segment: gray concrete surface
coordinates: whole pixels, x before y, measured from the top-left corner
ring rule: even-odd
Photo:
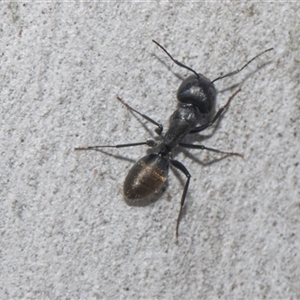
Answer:
[[[0,181],[0,234],[0,299],[300,299],[300,268],[299,125],[300,38],[299,3],[185,2],[63,2],[15,3],[1,1],[1,55],[0,74],[1,78]],[[214,153],[196,150],[176,152],[176,156],[188,169],[192,176],[185,212],[180,225],[179,242],[175,243],[175,227],[185,177],[171,170],[167,189],[155,204],[145,207],[129,207],[122,199],[122,184],[126,174],[135,161],[148,151],[145,147],[122,149],[106,149],[108,154],[97,152],[74,152],[74,147],[89,145],[110,144],[143,141],[151,136],[154,127],[146,123],[149,133],[115,98],[120,96],[132,106],[165,125],[176,104],[176,91],[181,81],[189,72],[174,65],[162,51],[152,43],[152,39],[159,41],[176,58],[212,79],[235,69],[264,49],[274,46],[274,51],[265,54],[236,76],[217,82],[218,106],[224,104],[233,90],[227,88],[242,82],[242,91],[235,97],[211,139],[194,137],[193,141],[215,148],[243,153],[245,158],[232,157],[226,158]],[[214,131],[209,130],[203,134],[208,135]]]

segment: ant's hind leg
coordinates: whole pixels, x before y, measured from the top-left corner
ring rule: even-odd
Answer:
[[[146,115],[143,114],[133,108],[126,103],[125,103],[123,99],[122,99],[118,96],[117,95],[117,99],[128,109],[138,114],[143,118],[153,124],[157,126],[157,129],[156,127],[155,131],[158,135],[162,135],[161,134],[163,130],[163,126]]]
[[[185,184],[184,189],[181,200],[180,209],[177,220],[176,229],[176,241],[178,237],[178,235],[179,225],[182,214],[182,211],[185,204],[186,195],[188,190],[190,180],[191,176],[187,169],[186,168],[183,164],[176,160],[170,160],[171,164],[176,168],[182,172],[187,178],[187,180]]]

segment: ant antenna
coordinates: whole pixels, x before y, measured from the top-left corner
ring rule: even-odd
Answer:
[[[265,53],[269,51],[273,50],[273,48],[269,48],[269,49],[263,51],[254,57],[250,60],[243,66],[239,69],[235,71],[229,73],[222,76],[218,77],[211,82],[211,85],[215,82],[226,77],[232,76],[240,72],[246,67],[253,61],[260,56]]]
[[[192,72],[197,76],[198,80],[200,79],[198,73],[191,68],[178,61],[172,57],[166,49],[157,42],[154,40],[151,41],[153,42],[163,50],[170,58],[173,62],[179,66],[184,68]]]

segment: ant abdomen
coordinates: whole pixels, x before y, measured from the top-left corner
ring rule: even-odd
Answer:
[[[169,160],[161,155],[156,153],[152,153],[152,154],[145,156],[136,162],[130,170],[125,179],[123,188],[124,194],[124,199],[127,204],[131,206],[141,206],[149,204],[154,196],[160,193],[167,179],[169,167]]]
[[[180,103],[191,104],[195,105],[198,109],[200,113],[202,118],[205,118],[210,115],[214,113],[216,104],[216,95],[217,93],[215,88],[211,81],[202,74],[198,74],[199,77],[192,75],[187,78],[183,81],[178,89],[177,94],[177,98]]]

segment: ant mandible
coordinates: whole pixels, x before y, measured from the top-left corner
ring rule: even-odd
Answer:
[[[220,108],[213,117],[209,116],[215,111],[216,97],[217,92],[213,83],[219,80],[237,74],[257,58],[263,54],[273,49],[273,47],[264,51],[255,56],[239,69],[235,71],[219,77],[211,81],[203,75],[173,58],[166,49],[153,39],[152,41],[163,50],[175,64],[194,73],[184,80],[177,91],[178,108],[174,111],[169,120],[169,126],[165,134],[162,134],[163,130],[163,126],[146,115],[141,113],[130,106],[119,97],[116,98],[130,110],[156,126],[156,133],[160,136],[161,140],[158,144],[153,140],[150,139],[144,142],[112,145],[92,146],[75,148],[75,150],[98,150],[102,148],[118,148],[145,145],[156,149],[154,152],[143,157],[135,163],[125,178],[123,189],[125,202],[129,205],[143,205],[151,203],[154,196],[158,194],[162,189],[167,180],[169,167],[169,163],[184,174],[186,178],[176,225],[176,240],[178,237],[179,224],[186,198],[191,176],[189,172],[181,162],[173,159],[171,155],[174,148],[178,146],[188,148],[211,151],[228,155],[242,156],[241,154],[232,152],[226,152],[196,144],[188,144],[181,141],[186,135],[201,132],[214,124],[225,110],[232,99],[242,89],[239,89],[231,95],[224,106]],[[207,119],[211,119],[203,125],[198,124]]]

